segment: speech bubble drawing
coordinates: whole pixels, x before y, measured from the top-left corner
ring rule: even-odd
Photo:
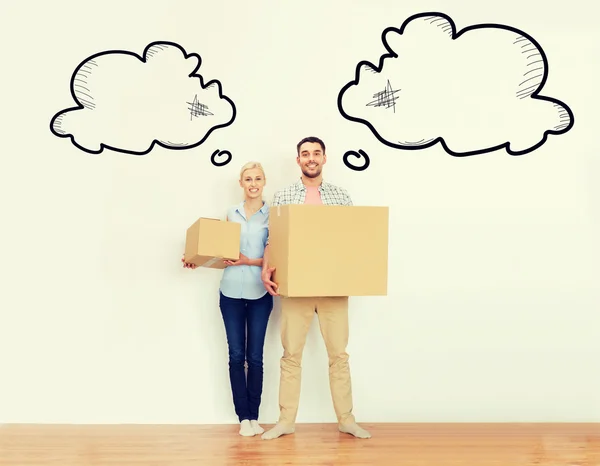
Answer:
[[[389,27],[382,32],[382,41],[388,53],[381,56],[378,65],[365,61],[359,62],[355,70],[355,79],[344,85],[338,95],[338,109],[345,119],[366,125],[380,142],[392,148],[411,150],[425,149],[439,143],[449,155],[468,156],[504,149],[511,155],[521,155],[534,151],[545,143],[549,135],[565,134],[574,126],[574,114],[568,106],[557,99],[539,95],[548,77],[548,60],[540,45],[529,35],[513,27],[497,24],[481,24],[470,26],[458,32],[452,19],[443,13],[428,12],[414,15],[405,20],[400,28]]]
[[[364,150],[360,149],[358,151],[350,150],[345,152],[343,158],[343,162],[346,166],[352,170],[357,171],[364,171],[369,167],[370,163],[370,158]],[[350,156],[360,159],[358,160],[363,159],[364,161],[362,165],[354,165],[350,160]]]
[[[215,79],[204,84],[203,76],[196,74],[202,61],[197,53],[187,53],[182,46],[172,42],[154,42],[145,47],[142,56],[123,50],[110,50],[95,54],[85,59],[76,67],[70,82],[71,93],[77,105],[60,111],[51,118],[50,128],[53,134],[62,138],[69,138],[76,147],[88,153],[99,154],[105,149],[136,155],[144,155],[150,152],[155,145],[174,150],[190,149],[201,145],[213,131],[231,125],[237,116],[234,102],[222,93],[221,83]]]

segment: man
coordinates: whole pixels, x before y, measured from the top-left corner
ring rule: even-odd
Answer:
[[[281,362],[280,389],[279,398],[280,416],[276,425],[262,435],[262,439],[274,439],[286,434],[294,433],[300,395],[301,381],[301,360],[308,330],[316,311],[328,354],[329,362],[329,377],[331,394],[338,422],[338,428],[341,432],[350,434],[358,438],[371,438],[370,433],[356,424],[352,410],[353,406],[350,372],[346,350],[349,332],[348,317],[348,297],[321,297],[282,298],[282,307],[281,335],[284,352]],[[344,189],[323,181],[322,176],[322,169],[326,161],[325,144],[319,138],[309,137],[300,141],[297,146],[297,162],[302,172],[301,178],[295,183],[277,192],[271,205],[295,204],[353,205],[350,197]],[[274,268],[268,265],[269,246],[268,241],[263,258],[262,280],[269,293],[278,297],[277,286],[271,279]]]

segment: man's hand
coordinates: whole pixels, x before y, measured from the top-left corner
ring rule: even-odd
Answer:
[[[250,261],[248,257],[240,253],[240,256],[238,260],[234,261],[229,260],[225,260],[224,263],[228,266],[229,266],[250,265]]]
[[[183,267],[186,268],[194,269],[197,268],[197,265],[185,262],[185,252],[182,256],[181,261],[183,263]]]
[[[266,289],[272,296],[280,296],[277,292],[278,285],[270,279],[274,270],[275,272],[275,267],[267,268],[263,268],[261,275],[261,278]]]

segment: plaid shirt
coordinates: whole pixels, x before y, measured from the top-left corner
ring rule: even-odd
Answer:
[[[271,206],[275,206],[289,204],[305,204],[306,188],[300,178],[297,182],[275,193]],[[318,188],[323,205],[332,205],[353,206],[352,201],[348,193],[345,189],[323,181]]]
[[[290,204],[304,204],[306,195],[306,188],[300,178],[297,182],[275,193],[271,206],[276,206]],[[349,194],[345,189],[323,181],[318,188],[323,205],[333,205],[352,206],[353,203]],[[269,236],[265,244],[269,245]]]

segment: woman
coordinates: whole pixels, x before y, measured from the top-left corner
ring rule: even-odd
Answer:
[[[244,193],[244,200],[239,204],[231,207],[227,213],[227,221],[241,223],[240,255],[237,261],[227,261],[220,284],[219,294],[221,311],[224,322],[229,351],[229,373],[234,405],[240,424],[240,436],[253,436],[265,432],[258,422],[263,384],[263,349],[268,321],[273,307],[273,298],[266,290],[261,279],[262,259],[268,235],[269,207],[262,199],[263,189],[267,181],[261,163],[251,162],[241,167],[239,183]],[[247,360],[248,367],[247,380],[244,365]],[[195,268],[195,266],[184,262],[184,267]]]

